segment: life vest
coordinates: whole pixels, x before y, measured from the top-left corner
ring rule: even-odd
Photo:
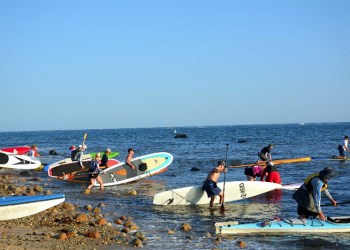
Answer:
[[[99,169],[99,165],[97,160],[92,160],[90,164],[89,172],[92,173],[97,173]]]
[[[71,160],[73,161],[78,160],[76,158],[77,154],[79,151],[79,149],[74,149],[76,150],[71,151]]]
[[[309,192],[312,192],[313,190],[313,188],[311,184],[311,180],[314,178],[319,178],[319,172],[309,175],[304,181],[304,184],[307,188]],[[321,189],[321,192],[325,191],[328,188],[328,184],[327,183],[323,183],[323,185]]]

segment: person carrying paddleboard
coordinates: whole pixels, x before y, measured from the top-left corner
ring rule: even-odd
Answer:
[[[269,144],[269,145],[263,148],[258,154],[259,158],[263,161],[272,161],[271,150],[274,146],[273,144]]]
[[[129,167],[130,165],[130,168],[135,169],[137,168],[133,165],[132,161],[134,153],[134,152],[133,148],[129,148],[128,150],[128,154],[126,158],[126,163]]]
[[[78,149],[73,150],[71,153],[71,160],[74,161],[78,161],[79,165],[80,165],[81,169],[84,169],[83,162],[82,164],[83,160],[83,151],[88,148],[87,147],[84,143],[84,145],[80,145],[79,144]]]
[[[32,158],[34,158],[40,156],[39,152],[38,154],[37,151],[37,147],[35,144],[31,146],[31,148],[28,152],[28,156]]]
[[[253,165],[255,166],[246,167],[244,171],[244,173],[246,176],[248,181],[256,181],[256,177],[260,177],[263,169],[262,167],[258,165]]]
[[[267,162],[267,166],[262,170],[260,178],[260,181],[272,182],[273,183],[282,184],[282,182],[279,171],[278,170],[277,166],[275,166],[273,162]]]
[[[337,174],[335,170],[329,167],[326,167],[318,173],[311,174],[305,179],[303,185],[293,194],[292,198],[296,201],[298,205],[297,212],[300,218],[317,217],[324,221],[326,220],[321,208],[321,195],[323,192],[333,205],[336,206],[337,202],[333,199],[328,190],[328,180],[335,177]]]
[[[223,198],[223,192],[217,185],[217,183],[221,173],[223,173],[227,172],[227,168],[225,168],[225,161],[219,161],[216,167],[210,171],[206,179],[203,183],[202,190],[205,191],[210,199],[210,205],[211,209],[214,206],[215,196],[219,195],[220,199],[220,204],[222,204]]]
[[[108,159],[109,161],[108,156],[111,152],[111,149],[109,148],[108,147],[102,157],[100,165],[100,167],[103,167],[108,168]]]
[[[103,182],[103,181],[100,175],[100,172],[102,172],[99,167],[99,162],[101,158],[101,157],[100,153],[96,153],[96,154],[93,160],[91,161],[89,170],[89,174],[90,184],[87,188],[89,190],[94,186],[95,180],[100,183],[100,189],[102,190],[104,189]]]
[[[72,154],[75,149],[76,151],[76,147],[77,146],[73,145],[69,148],[69,157],[72,158]]]

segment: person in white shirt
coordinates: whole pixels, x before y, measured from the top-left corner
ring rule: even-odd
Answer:
[[[334,157],[340,159],[345,159],[347,158],[345,154],[346,150],[348,152],[350,152],[350,150],[348,146],[348,142],[349,140],[348,136],[344,136],[344,138],[341,145],[338,146],[339,156]]]

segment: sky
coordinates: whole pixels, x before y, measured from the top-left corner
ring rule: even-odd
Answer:
[[[266,124],[325,122],[349,122],[350,106],[350,1],[318,1],[284,0],[278,1],[162,0],[146,0],[114,1],[110,0],[60,1],[0,0],[0,104],[2,108],[0,121],[0,131],[18,131],[168,127]]]

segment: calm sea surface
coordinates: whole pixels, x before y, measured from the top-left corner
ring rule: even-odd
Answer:
[[[236,237],[230,240],[224,238],[221,244],[215,246],[215,222],[228,221],[252,222],[277,217],[296,217],[296,202],[291,199],[292,191],[272,192],[242,201],[225,204],[226,211],[224,217],[218,210],[211,214],[207,206],[180,206],[166,207],[153,205],[153,195],[159,192],[176,188],[201,184],[218,160],[225,159],[227,143],[228,145],[228,163],[250,163],[257,160],[257,151],[272,142],[275,146],[272,152],[273,158],[291,158],[309,156],[313,157],[312,162],[280,165],[281,176],[284,184],[301,182],[307,175],[321,170],[326,166],[331,166],[339,172],[339,176],[330,182],[329,191],[338,202],[350,200],[349,186],[350,172],[350,161],[343,162],[328,159],[332,156],[338,154],[337,147],[344,135],[350,135],[350,123],[322,123],[324,124],[256,125],[246,126],[188,127],[176,128],[177,132],[187,134],[188,139],[174,139],[174,128],[121,129],[58,131],[0,132],[0,147],[37,144],[41,155],[40,159],[42,163],[51,163],[67,157],[70,145],[82,143],[84,133],[89,134],[86,143],[88,147],[87,152],[103,151],[107,147],[120,152],[117,160],[124,161],[129,147],[134,147],[136,156],[163,151],[173,154],[174,160],[166,172],[131,184],[106,188],[106,192],[100,193],[97,188],[91,195],[81,195],[86,186],[63,182],[48,178],[45,172],[35,172],[43,181],[42,185],[56,193],[65,193],[66,201],[79,205],[105,203],[104,213],[115,213],[132,217],[141,230],[149,238],[145,249],[160,249],[166,247],[170,249],[210,249],[214,248],[227,249],[238,249],[236,244],[239,239],[245,241],[249,249],[350,249],[350,240],[347,234],[319,236],[302,235],[296,236],[270,236],[252,235]],[[323,207],[325,215],[341,216],[350,215],[349,204],[336,207]],[[226,181],[247,180],[242,169],[229,169],[226,175]],[[191,224],[193,230],[186,234],[179,229],[184,222]],[[128,189],[135,189],[139,194],[135,197],[123,196]],[[171,235],[167,234],[167,229],[176,229],[175,233]],[[60,154],[56,156],[49,155],[51,149]],[[190,171],[193,167],[200,168],[198,172]],[[329,203],[323,196],[322,203]],[[238,143],[239,140],[246,140],[246,143]],[[211,234],[212,238],[208,237],[207,232]],[[225,178],[222,174],[220,182]]]

